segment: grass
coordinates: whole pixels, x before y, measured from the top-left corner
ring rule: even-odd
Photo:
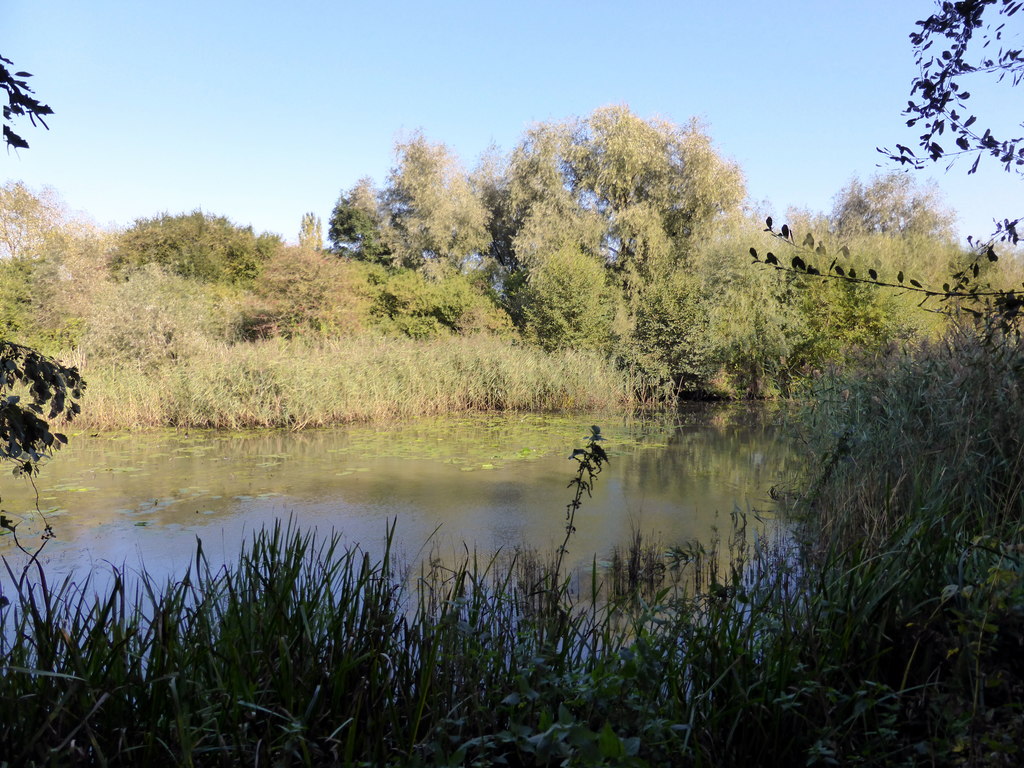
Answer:
[[[109,586],[48,582],[31,561],[23,571],[9,565],[8,604],[1,609],[0,758],[16,765],[558,765],[709,766],[882,765],[1017,766],[1024,737],[1024,547],[1017,465],[1021,401],[1014,396],[1021,350],[1015,342],[991,347],[964,333],[821,392],[814,435],[832,434],[798,493],[804,517],[790,537],[749,537],[741,514],[722,541],[661,551],[637,536],[604,568],[566,581],[558,554],[514,553],[487,561],[427,562],[411,575],[397,568],[388,551],[379,559],[281,525],[256,534],[237,563],[212,570],[200,548],[186,576],[164,584],[114,571]],[[567,524],[586,525],[585,504]]]
[[[704,583],[704,591],[662,582],[654,593],[615,593],[639,553],[627,550],[619,573],[593,570],[587,595],[537,593],[558,578],[543,558],[424,564],[413,578],[397,569],[387,552],[379,559],[280,525],[255,535],[237,563],[213,571],[200,550],[183,578],[161,584],[117,571],[103,588],[66,581],[50,586],[31,569],[8,574],[18,585],[1,614],[4,698],[0,702],[0,752],[13,765],[581,765],[790,766],[795,764],[954,765],[972,749],[973,718],[989,713],[985,735],[1012,760],[1021,725],[1006,609],[999,609],[1020,582],[1019,556],[982,546],[963,554],[956,539],[929,536],[923,519],[907,524],[882,550],[834,552],[822,567],[813,567],[779,542],[741,551],[714,579],[694,573],[712,565],[698,554],[686,565],[691,583]],[[944,591],[956,563],[975,590]]]
[[[469,411],[516,411],[597,410],[635,406],[635,383],[598,354],[569,351],[550,353],[484,336],[447,337],[427,342],[375,336],[366,336],[312,343],[277,339],[250,344],[209,343],[179,361],[141,368],[84,361],[81,370],[90,383],[76,427],[107,429],[168,426],[191,428],[314,427],[373,420],[382,421]]]

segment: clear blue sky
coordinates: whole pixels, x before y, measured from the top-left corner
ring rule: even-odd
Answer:
[[[637,115],[681,122],[701,117],[722,154],[741,163],[751,198],[782,219],[788,206],[828,211],[833,197],[855,174],[865,179],[886,163],[875,147],[915,142],[901,115],[915,70],[908,34],[935,6],[931,0],[655,2],[651,0],[410,1],[347,2],[232,0],[134,2],[107,0],[5,0],[2,9],[0,53],[34,74],[31,83],[41,99],[55,109],[48,132],[19,123],[32,148],[0,157],[0,178],[54,186],[73,209],[84,211],[101,224],[127,225],[139,217],[201,209],[295,240],[303,212],[313,211],[326,220],[339,193],[367,174],[381,184],[393,162],[393,141],[416,130],[453,148],[469,168],[491,143],[507,152],[531,123],[583,115],[602,105],[627,103]],[[947,204],[959,212],[961,234],[989,234],[992,216],[1020,216],[1024,207],[1024,180],[983,161],[979,174],[968,178],[966,166],[933,168],[921,176],[938,182]],[[1023,119],[1024,87],[989,105],[981,120],[1011,129]]]

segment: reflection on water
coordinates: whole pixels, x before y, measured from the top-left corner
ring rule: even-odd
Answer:
[[[648,419],[601,416],[499,415],[426,420],[392,427],[360,427],[302,432],[190,433],[169,432],[77,437],[37,477],[39,503],[58,536],[43,550],[48,567],[64,572],[105,561],[134,568],[141,560],[154,574],[180,571],[194,551],[197,535],[215,562],[233,557],[248,534],[269,522],[293,517],[301,526],[341,532],[344,540],[374,550],[382,545],[388,520],[395,520],[397,546],[411,562],[429,548],[441,553],[524,545],[550,552],[561,542],[574,464],[566,459],[573,447],[582,447],[592,422],[601,425],[611,460],[577,517],[577,532],[570,545],[570,558],[582,563],[628,541],[633,527],[668,543],[707,539],[736,506],[770,514],[769,488],[785,476],[797,459],[770,415],[759,409],[733,406],[699,409]],[[18,533],[34,544],[41,528],[29,483],[7,475],[0,483],[4,513],[21,520]],[[0,554],[12,554],[11,536],[0,537]]]

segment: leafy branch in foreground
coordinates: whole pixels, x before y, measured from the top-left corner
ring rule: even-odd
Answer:
[[[762,256],[754,246],[748,249],[753,261],[783,272],[855,283],[862,283],[920,294],[922,298],[918,306],[947,315],[959,310],[979,319],[987,319],[994,330],[1019,332],[1017,321],[1024,306],[1024,292],[1017,289],[992,289],[978,282],[982,261],[995,262],[999,259],[994,247],[995,239],[977,246],[976,258],[966,267],[951,274],[950,279],[942,285],[941,289],[929,286],[899,270],[894,282],[873,268],[859,270],[848,262],[851,256],[851,250],[844,245],[835,253],[827,267],[815,266],[829,259],[829,250],[823,241],[816,241],[812,233],[807,233],[798,245],[794,231],[786,223],[776,232],[772,216],[766,219],[765,232],[796,251],[787,264],[771,250]],[[923,306],[932,298],[953,303],[938,310]],[[1007,223],[1010,239],[1015,245],[1020,241],[1015,228],[1018,221]],[[844,267],[840,259],[847,261]]]
[[[76,368],[62,365],[30,348],[0,339],[0,459],[16,462],[15,473],[34,473],[43,457],[67,443],[66,435],[51,430],[50,421],[60,418],[69,422],[80,413],[79,401],[86,386]]]
[[[53,110],[47,105],[43,104],[32,95],[33,91],[27,84],[27,79],[31,74],[23,71],[11,72],[5,65],[13,65],[12,61],[0,55],[0,90],[6,91],[8,104],[3,106],[3,119],[5,123],[11,122],[14,118],[27,115],[34,126],[37,120],[45,128],[49,129],[42,116],[53,114]],[[29,147],[29,143],[6,124],[3,127],[3,138],[6,144],[17,149]]]
[[[904,145],[896,144],[896,151],[879,149],[895,161],[921,169],[928,161],[953,160],[962,155],[977,154],[968,174],[976,172],[982,155],[991,155],[1009,171],[1024,172],[1024,137],[996,138],[991,128],[982,129],[976,126],[977,116],[968,108],[971,92],[963,87],[965,78],[988,75],[1015,88],[1024,78],[1024,55],[1007,34],[1007,24],[1024,6],[1019,0],[964,0],[960,2],[941,2],[940,12],[916,23],[919,29],[910,35],[920,73],[913,83],[905,115],[909,128],[923,123],[924,131],[919,138],[920,147],[928,157],[920,157]],[[957,149],[944,148],[939,142],[947,130]],[[994,10],[996,18],[990,13],[984,18],[990,7]]]

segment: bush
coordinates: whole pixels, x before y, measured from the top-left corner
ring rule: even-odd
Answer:
[[[256,236],[251,228],[235,225],[227,219],[197,210],[189,214],[170,215],[165,213],[151,219],[141,218],[118,238],[111,263],[114,273],[124,274],[136,268],[153,263],[180,277],[216,282],[243,282],[251,280],[259,274],[263,264],[281,244],[278,236],[266,233]]]

